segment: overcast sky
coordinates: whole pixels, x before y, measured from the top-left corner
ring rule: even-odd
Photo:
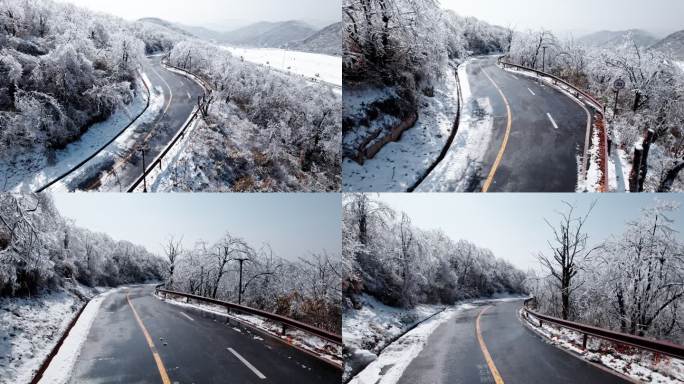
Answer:
[[[260,21],[277,21],[294,20],[336,22],[341,20],[341,0],[194,0],[190,1],[186,0],[58,0],[58,1],[71,3],[97,11],[112,14],[130,20],[134,20],[145,17],[156,17],[171,21],[192,25],[216,27],[223,22],[233,24],[237,21],[255,22]]]
[[[259,247],[265,242],[269,243],[278,256],[293,260],[311,253],[325,251],[332,255],[341,255],[341,203],[339,194],[113,194],[99,193],[95,194],[55,194],[55,205],[64,216],[75,219],[77,225],[94,231],[107,233],[117,240],[126,240],[145,246],[152,252],[163,254],[162,244],[170,235],[183,236],[186,247],[191,247],[197,240],[202,239],[212,243],[218,240],[227,231],[248,241],[252,246]]]
[[[491,249],[496,256],[509,261],[523,270],[530,268],[538,269],[536,256],[539,251],[549,252],[547,242],[553,234],[543,219],[548,218],[552,223],[557,221],[555,211],[563,209],[562,200],[576,203],[579,211],[584,213],[593,200],[598,200],[596,207],[589,219],[586,228],[592,243],[597,243],[609,238],[610,234],[621,235],[627,221],[638,218],[642,207],[653,206],[658,198],[684,203],[684,194],[673,194],[656,197],[651,194],[610,194],[606,195],[578,194],[380,194],[371,196],[384,201],[396,210],[406,212],[411,218],[414,225],[423,229],[441,229],[454,240],[463,239],[468,240],[479,246]],[[679,219],[675,226],[681,237],[684,232],[684,221],[682,213],[683,206],[677,215]]]
[[[684,29],[684,0],[568,0],[564,1],[550,0],[440,0],[445,8],[453,9],[456,13],[467,16],[474,16],[497,25],[514,27],[519,30],[546,28],[561,32],[589,32],[604,30],[644,29],[663,34]]]

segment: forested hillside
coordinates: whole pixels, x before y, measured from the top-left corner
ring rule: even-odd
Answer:
[[[171,64],[197,74],[208,80],[215,90],[203,121],[178,161],[171,169],[162,189],[183,191],[191,190],[248,192],[253,191],[339,191],[340,180],[340,135],[341,95],[324,85],[309,82],[267,67],[246,62],[213,45],[197,41],[187,41],[176,45],[169,55]]]
[[[410,217],[394,210],[364,194],[352,194],[344,196],[343,243],[344,277],[343,282],[345,308],[358,308],[357,296],[364,293],[374,296],[386,305],[409,308],[422,303],[443,304],[450,305],[459,300],[471,298],[488,297],[497,293],[523,293],[525,289],[523,285],[526,275],[507,262],[496,257],[490,250],[482,248],[466,240],[455,240],[440,231],[425,231],[412,225]]]
[[[115,286],[123,284],[160,280],[165,273],[164,260],[141,247],[126,241],[117,241],[105,234],[93,232],[75,225],[57,211],[50,196],[42,194],[26,195],[0,194],[0,296],[29,296],[38,294],[45,290],[72,289],[77,283],[88,287],[101,286]]]
[[[136,99],[143,99],[147,96],[138,72],[145,54],[171,49],[175,43],[188,37],[164,27],[148,23],[130,23],[118,18],[96,13],[68,4],[44,0],[3,0],[0,4],[0,190],[8,189],[7,182],[17,170],[41,169],[55,163],[57,151],[78,140],[93,124],[105,121],[118,109],[124,109]]]
[[[238,262],[233,259],[239,257],[249,259],[243,264],[242,303],[248,306],[290,317],[328,330],[335,333],[341,333],[341,296],[340,292],[341,266],[339,256],[323,254],[304,255],[297,261],[286,260],[275,255],[268,245],[262,245],[260,249],[238,237],[226,233],[220,240],[212,244],[202,241],[197,242],[191,249],[183,249],[177,239],[169,239],[166,245],[166,255],[169,261],[168,277],[166,287],[172,289],[193,294],[237,303],[239,298],[239,271]]]

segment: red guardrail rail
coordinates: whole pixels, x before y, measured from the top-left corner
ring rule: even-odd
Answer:
[[[599,156],[601,163],[602,178],[601,179],[601,192],[608,192],[608,144],[605,119],[605,112],[606,108],[604,104],[587,92],[564,80],[554,75],[531,68],[503,61],[504,56],[500,56],[497,60],[497,63],[505,69],[508,67],[516,68],[522,70],[533,72],[540,76],[544,76],[553,80],[555,84],[560,83],[572,89],[575,93],[575,97],[580,98],[580,95],[586,99],[592,107],[594,107],[601,116],[603,131],[599,133],[601,144]]]
[[[529,323],[535,326],[541,327],[544,321],[557,326],[572,330],[583,334],[583,349],[586,349],[588,335],[589,336],[636,348],[670,356],[679,359],[684,359],[684,346],[666,341],[661,341],[633,335],[604,329],[541,314],[530,309],[528,305],[532,299],[529,299],[524,302],[523,309],[524,316]],[[530,315],[539,320],[539,325],[535,324],[530,321]]]
[[[224,307],[229,310],[234,310],[245,313],[262,317],[279,323],[283,325],[283,330],[287,327],[291,327],[309,333],[326,340],[339,345],[343,345],[342,336],[311,325],[280,315],[266,311],[232,303],[190,294],[172,291],[156,287],[155,290],[157,294],[162,293],[166,299],[166,295],[174,295],[198,301],[212,304]]]

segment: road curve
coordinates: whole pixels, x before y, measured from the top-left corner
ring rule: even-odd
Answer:
[[[587,109],[559,90],[526,76],[505,71],[496,64],[497,57],[487,56],[472,59],[466,64],[467,79],[460,80],[469,82],[473,100],[488,99],[493,109],[493,126],[490,141],[476,173],[467,182],[469,192],[576,192],[578,180],[578,156],[584,156],[587,132],[591,117]],[[450,190],[450,184],[457,184],[459,180],[445,180],[443,175],[433,175],[439,179],[438,190]],[[424,184],[436,184],[429,175]],[[455,146],[450,149],[457,152],[462,149]],[[460,179],[463,175],[453,175]],[[441,172],[448,174],[448,169]]]
[[[438,327],[429,338],[427,344],[418,356],[408,366],[399,382],[401,384],[445,384],[506,383],[542,384],[549,383],[628,383],[615,375],[569,354],[545,342],[537,335],[522,324],[517,314],[522,305],[522,301],[486,303],[460,312],[451,319]],[[484,348],[488,353],[499,377],[496,377],[485,358]],[[476,327],[477,317],[482,313],[480,320],[480,333],[483,345],[479,342]]]
[[[208,383],[334,383],[341,382],[341,371],[307,354],[268,337],[259,337],[246,328],[227,325],[220,319],[205,312],[193,310],[167,303],[153,296],[153,285],[133,287],[110,294],[102,304],[79,355],[71,375],[70,383]],[[150,347],[147,340],[148,335],[155,348]]]
[[[159,113],[150,124],[141,124],[127,132],[128,138],[126,148],[122,148],[115,142],[97,152],[109,154],[105,162],[98,156],[92,158],[72,171],[63,181],[68,191],[90,191],[95,190],[110,191],[124,191],[143,174],[142,157],[138,147],[144,144],[146,148],[145,159],[148,164],[157,156],[182,128],[197,103],[198,96],[204,95],[204,90],[192,80],[179,74],[166,70],[161,63],[162,55],[146,57],[141,72],[146,74],[152,86],[150,91],[158,90],[162,92],[164,100]],[[64,186],[55,187],[63,190]]]

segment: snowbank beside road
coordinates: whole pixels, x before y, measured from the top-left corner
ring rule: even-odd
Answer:
[[[371,296],[363,294],[358,298],[362,306],[360,310],[347,310],[343,315],[343,339],[348,356],[345,356],[345,368],[344,379],[354,375],[371,361],[375,360],[380,352],[398,336],[405,332],[416,324],[444,310],[445,306],[431,305],[419,305],[411,309],[405,309],[387,306]]]
[[[91,327],[98,313],[100,306],[107,296],[115,290],[111,290],[92,299],[87,305],[79,318],[45,372],[38,384],[64,384],[68,382],[75,363],[80,353],[81,347],[85,343]]]
[[[530,325],[521,315],[521,320],[531,329],[550,343],[558,347],[572,352],[585,360],[605,366],[621,374],[642,382],[665,384],[680,383],[684,382],[684,361],[664,356],[654,360],[652,352],[641,352],[635,349],[625,348],[617,348],[611,343],[602,340],[589,337],[586,350],[581,348],[583,335],[577,332],[563,328],[558,328],[545,322],[541,327]]]
[[[464,304],[457,307],[449,308],[422,323],[390,345],[371,363],[351,380],[350,383],[355,384],[394,384],[399,380],[408,366],[414,358],[418,356],[426,344],[430,335],[442,324],[451,318],[459,311],[465,309],[470,308],[470,304]],[[346,318],[345,320],[345,328],[347,327]]]
[[[0,384],[29,383],[45,359],[56,344],[82,305],[82,301],[73,294],[66,291],[61,291],[30,298],[8,298],[0,299]],[[82,295],[90,295],[104,289],[102,288],[92,290],[77,286]],[[68,337],[62,349],[71,342]],[[46,381],[42,382],[56,383],[59,381]],[[87,307],[82,316],[86,315]]]

